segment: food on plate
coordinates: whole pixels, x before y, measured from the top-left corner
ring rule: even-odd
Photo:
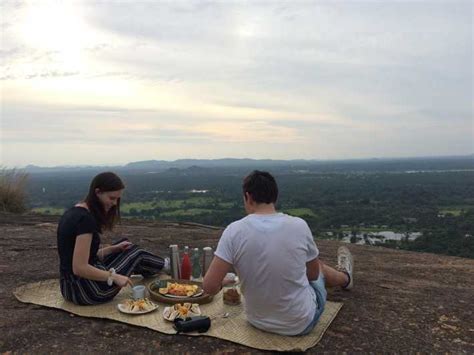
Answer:
[[[137,312],[148,311],[152,309],[156,308],[156,305],[153,303],[147,298],[143,299],[133,300],[127,300],[124,302],[125,310],[129,312]]]
[[[236,305],[240,304],[241,300],[241,298],[240,294],[237,289],[233,288],[229,288],[223,292],[223,300],[225,304],[232,305]]]
[[[187,317],[189,312],[189,308],[183,305],[182,307],[180,304],[178,304],[174,306],[174,310],[178,311],[179,315],[185,318]]]
[[[194,316],[201,315],[201,311],[198,304],[194,304],[188,303],[180,304],[178,303],[173,306],[165,307],[163,313],[163,317],[167,320],[172,321],[177,318],[185,319],[188,317]]]
[[[158,292],[161,294],[165,295],[167,294],[177,296],[185,296],[190,297],[194,295],[198,292],[199,287],[196,285],[175,283],[167,282],[167,286],[163,288],[159,288]]]

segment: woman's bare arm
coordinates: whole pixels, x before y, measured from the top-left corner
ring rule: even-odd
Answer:
[[[116,284],[122,287],[128,284],[132,284],[130,279],[126,276],[117,274],[112,275],[109,271],[99,269],[89,264],[90,248],[92,240],[92,234],[83,234],[76,237],[76,241],[74,249],[72,266],[73,268],[73,273],[77,276],[88,279],[98,281],[107,281],[110,276]]]

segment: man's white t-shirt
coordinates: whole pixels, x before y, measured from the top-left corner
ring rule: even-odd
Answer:
[[[314,289],[310,286],[306,273],[306,263],[318,257],[319,252],[307,223],[303,219],[280,213],[265,215],[251,214],[242,219],[232,223],[224,230],[217,247],[215,255],[233,265],[241,281],[241,289],[245,299],[246,312],[248,321],[256,327],[271,332],[287,335],[295,335],[300,333],[311,323],[316,309]]]

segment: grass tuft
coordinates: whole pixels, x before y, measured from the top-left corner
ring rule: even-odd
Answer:
[[[4,212],[21,213],[26,211],[26,206],[25,202],[26,194],[25,192],[28,175],[26,172],[19,170],[0,167],[0,211]]]

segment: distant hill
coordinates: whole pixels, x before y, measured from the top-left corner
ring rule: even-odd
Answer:
[[[25,170],[30,173],[82,172],[92,173],[107,170],[122,172],[162,172],[172,169],[188,169],[192,167],[207,168],[217,168],[247,170],[257,169],[297,171],[302,170],[308,170],[314,172],[350,172],[373,171],[401,171],[448,170],[474,170],[474,154],[465,156],[437,157],[391,158],[354,159],[342,160],[306,160],[302,159],[294,160],[248,159],[236,159],[232,158],[216,159],[181,159],[173,161],[159,160],[150,160],[133,162],[120,166],[90,166],[92,165],[44,167],[33,165],[26,166]]]
[[[153,160],[134,162],[127,164],[122,168],[126,169],[141,170],[145,169],[156,170],[164,170],[172,168],[181,169],[186,169],[192,167],[205,167],[209,168],[220,167],[226,168],[231,167],[253,167],[257,168],[260,167],[279,166],[298,165],[302,166],[315,163],[315,160],[286,160],[256,159],[237,159],[228,158],[224,159],[182,159],[173,161]]]

